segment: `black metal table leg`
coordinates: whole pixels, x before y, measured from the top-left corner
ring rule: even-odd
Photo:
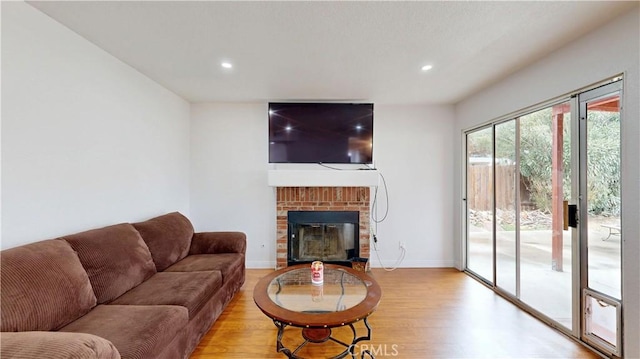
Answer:
[[[357,343],[366,340],[370,340],[372,330],[366,318],[364,318],[363,321],[367,331],[366,335],[361,336],[357,336],[357,332],[353,324],[354,323],[348,324],[354,337],[350,345],[335,338],[330,335],[323,341],[330,340],[347,348],[342,352],[329,359],[338,359],[343,358],[348,355],[350,355],[352,359],[358,359],[355,351]],[[285,347],[282,343],[285,328],[288,326],[287,324],[273,319],[274,324],[278,329],[276,345],[277,351],[284,354],[290,359],[304,359],[296,355],[300,350],[310,342],[318,342],[309,339],[303,333],[304,342],[301,344],[293,351]],[[371,359],[375,359],[374,355],[368,350],[362,351],[360,359],[365,359],[365,355]]]
[[[367,332],[366,336],[362,336],[355,338],[355,335],[353,341],[349,349],[350,353],[351,353],[352,359],[357,359],[356,356],[355,351],[355,347],[358,342],[366,340],[371,340],[371,334],[372,330],[370,326],[366,317],[363,320],[364,323],[366,328],[367,328]],[[361,354],[361,359],[364,359],[366,353],[370,358],[375,359],[375,358],[372,353],[368,350],[364,350]]]

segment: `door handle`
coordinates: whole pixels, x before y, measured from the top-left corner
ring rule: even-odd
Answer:
[[[567,212],[568,218],[568,226],[573,228],[577,228],[578,226],[578,221],[579,223],[578,216],[577,205],[573,204],[574,205],[567,205],[568,213]]]
[[[568,202],[569,201],[565,200],[563,202],[563,230],[568,230],[569,223],[568,210]]]

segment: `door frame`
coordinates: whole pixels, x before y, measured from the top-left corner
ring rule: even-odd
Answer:
[[[578,198],[578,228],[573,230],[579,238],[579,254],[578,259],[581,264],[579,270],[578,307],[580,324],[578,336],[583,341],[597,348],[601,351],[617,356],[622,356],[623,341],[622,328],[623,324],[622,317],[622,300],[624,296],[622,285],[624,273],[622,269],[622,258],[623,254],[622,241],[622,232],[620,236],[621,249],[620,253],[621,273],[620,282],[621,292],[620,299],[613,298],[589,287],[588,269],[589,265],[588,258],[588,216],[587,177],[588,161],[587,154],[588,144],[587,123],[586,119],[588,102],[615,93],[619,93],[619,112],[622,126],[623,110],[623,79],[620,77],[609,82],[577,94],[576,98],[578,126],[576,126],[578,131],[578,171],[575,173],[579,176],[577,186]],[[615,307],[616,315],[617,338],[614,346],[594,335],[590,334],[587,319],[588,312],[587,301],[589,296]],[[622,202],[622,176],[620,176],[620,196]],[[620,162],[622,148],[620,143]]]

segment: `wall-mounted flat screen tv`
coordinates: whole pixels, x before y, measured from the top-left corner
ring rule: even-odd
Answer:
[[[369,103],[269,103],[269,163],[340,163],[371,164],[373,151],[373,104]]]

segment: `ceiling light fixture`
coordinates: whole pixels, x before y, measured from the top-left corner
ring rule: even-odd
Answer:
[[[425,65],[420,69],[423,71],[428,71],[432,69],[434,67],[431,65]]]
[[[221,65],[223,68],[229,69],[233,67],[233,65],[229,62],[222,62]]]

